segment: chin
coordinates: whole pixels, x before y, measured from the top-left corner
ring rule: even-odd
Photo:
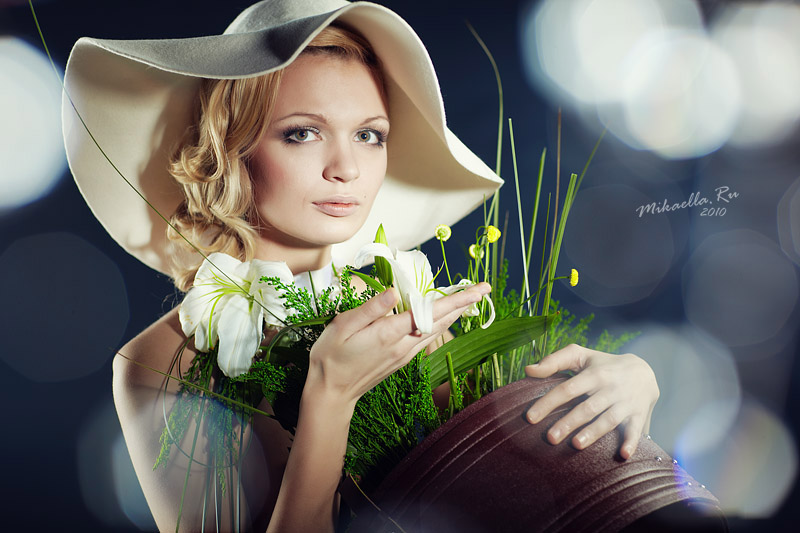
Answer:
[[[330,245],[342,243],[350,239],[361,229],[365,222],[366,216],[362,219],[360,216],[357,220],[349,217],[335,219],[331,220],[331,217],[326,217],[318,227],[318,231],[314,233],[315,240],[319,240],[319,244]]]

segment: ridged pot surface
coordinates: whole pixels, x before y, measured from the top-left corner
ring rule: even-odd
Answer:
[[[545,379],[529,378],[501,388],[467,407],[425,439],[385,479],[372,497],[382,511],[380,515],[362,507],[349,532],[401,531],[416,532],[575,532],[618,531],[657,511],[669,521],[677,509],[683,531],[696,525],[698,531],[726,531],[726,525],[716,498],[688,474],[651,439],[643,437],[632,457],[625,461],[618,454],[622,439],[618,431],[613,431],[585,450],[578,451],[566,442],[555,446],[546,441],[546,431],[581,399],[561,407],[538,424],[532,426],[523,416],[533,402],[566,378],[561,376]]]

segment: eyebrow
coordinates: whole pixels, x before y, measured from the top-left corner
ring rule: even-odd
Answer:
[[[328,124],[329,122],[325,116],[321,114],[301,112],[294,113],[291,113],[274,121],[277,122],[281,122],[288,119],[296,117],[301,117],[313,119]],[[361,124],[367,124],[376,120],[381,120],[389,122],[389,118],[384,115],[378,115],[369,117],[362,121]]]

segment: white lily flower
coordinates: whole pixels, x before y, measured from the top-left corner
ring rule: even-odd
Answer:
[[[264,321],[271,325],[282,325],[287,315],[278,290],[270,284],[260,281],[261,277],[277,277],[287,284],[293,283],[293,275],[284,262],[254,260],[244,263],[224,253],[213,253],[203,262],[196,275],[193,286],[188,292],[179,310],[179,317],[184,335],[195,335],[195,349],[205,353],[218,344],[217,364],[226,376],[235,377],[249,370],[261,340]]]
[[[473,283],[468,280],[462,280],[459,284],[442,288],[435,288],[431,266],[425,254],[418,250],[406,251],[392,251],[387,245],[380,243],[369,243],[361,248],[354,261],[356,268],[360,268],[372,257],[383,257],[389,262],[392,268],[394,279],[394,285],[400,294],[401,300],[399,307],[400,312],[410,309],[417,327],[421,333],[431,333],[433,324],[433,304],[435,300],[463,289],[466,286]],[[477,316],[479,312],[476,304],[472,304],[462,315],[467,316]],[[485,297],[491,307],[491,317],[482,327],[487,328],[494,319],[494,308],[488,295]]]

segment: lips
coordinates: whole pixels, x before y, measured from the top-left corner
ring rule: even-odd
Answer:
[[[359,202],[355,197],[347,196],[334,196],[313,202],[313,205],[324,214],[335,217],[343,217],[351,215],[356,212],[359,206]]]

